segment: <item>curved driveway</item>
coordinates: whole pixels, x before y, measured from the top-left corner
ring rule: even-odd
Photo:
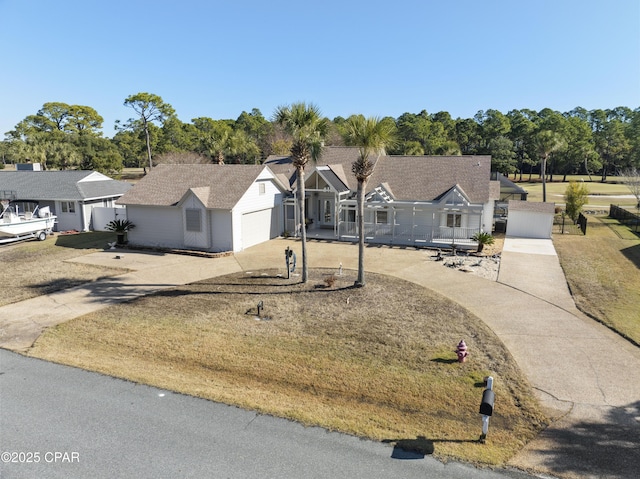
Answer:
[[[633,477],[640,468],[640,350],[606,328],[584,316],[575,308],[551,241],[506,238],[497,282],[445,268],[431,260],[432,251],[372,246],[366,249],[365,265],[368,271],[391,275],[423,285],[461,304],[485,321],[505,344],[529,380],[553,423],[511,461],[516,467],[569,477]],[[133,296],[236,271],[284,267],[284,250],[288,246],[299,252],[300,244],[292,240],[277,239],[254,247],[233,256],[211,259],[171,255],[158,255],[129,251],[107,251],[81,257],[77,261],[129,267],[133,272],[62,292],[0,308],[0,347],[19,351],[28,349],[44,328]],[[309,267],[357,268],[357,246],[345,243],[312,241],[308,243]]]

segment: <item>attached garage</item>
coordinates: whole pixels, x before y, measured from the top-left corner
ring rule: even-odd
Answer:
[[[280,227],[279,229],[278,215],[272,208],[262,210],[243,214],[241,219],[242,239],[242,248],[244,249],[269,240],[279,235]]]
[[[117,202],[126,206],[129,217],[139,222],[127,237],[132,245],[199,250],[212,252],[239,251],[278,236],[282,233],[282,204],[284,193],[290,189],[278,179],[268,167],[259,165],[157,165]],[[152,210],[157,213],[151,221],[145,221],[139,212]],[[167,226],[165,218],[172,218],[171,235],[165,233]]]
[[[509,237],[547,239],[551,239],[552,233],[553,222],[555,211],[555,203],[547,203],[533,202],[510,200],[508,204],[508,216],[506,234]]]

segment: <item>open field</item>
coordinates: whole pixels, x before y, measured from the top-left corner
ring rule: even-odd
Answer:
[[[581,181],[585,181],[587,187],[589,192],[589,199],[588,204],[583,208],[586,210],[592,209],[597,210],[608,210],[611,203],[623,207],[636,207],[636,200],[627,186],[619,182],[619,178],[602,184],[594,175],[594,181],[590,182],[587,176],[574,175],[568,177],[568,180]],[[569,182],[553,181],[555,182],[547,182],[547,201],[564,205],[564,194]],[[516,183],[528,192],[528,201],[542,202],[542,185],[541,181]]]
[[[65,262],[65,260],[104,249],[109,241],[115,241],[115,233],[103,233],[94,232],[71,235],[56,235],[43,241],[31,241],[0,245],[0,279],[3,286],[3,294],[0,298],[0,306],[79,285],[103,277],[121,273],[122,270],[82,264]]]
[[[454,303],[416,285],[388,277],[369,274],[367,288],[351,288],[356,272],[346,271],[331,288],[326,285],[327,270],[311,270],[310,282],[305,285],[275,277],[275,271],[240,273],[188,285],[102,310],[61,325],[43,334],[29,354],[39,357],[189,394],[372,439],[401,443],[402,447],[445,458],[452,457],[484,464],[503,464],[541,429],[545,420],[536,405],[528,385],[505,348],[484,323]],[[485,375],[494,375],[499,406],[493,418],[487,445],[477,442],[482,427],[478,410]],[[466,340],[472,354],[466,363],[458,363],[454,349],[461,337]],[[256,321],[257,301],[263,301],[266,320]]]
[[[578,235],[554,235],[554,244],[577,306],[586,313],[629,338],[640,345],[640,266],[640,238],[615,220],[604,216],[590,216],[586,236]]]

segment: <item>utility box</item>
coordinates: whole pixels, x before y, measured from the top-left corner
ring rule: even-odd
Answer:
[[[16,164],[16,170],[19,171],[42,171],[40,163],[27,163],[23,164]]]
[[[482,399],[480,407],[479,413],[486,416],[492,416],[494,405],[495,398],[495,394],[492,390],[486,389],[483,393]]]

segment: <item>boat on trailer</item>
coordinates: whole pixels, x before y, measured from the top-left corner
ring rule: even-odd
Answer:
[[[34,200],[11,200],[3,204],[2,213],[0,213],[0,243],[4,243],[9,242],[32,238],[36,238],[41,241],[46,239],[47,235],[51,234],[57,217],[51,213],[49,206],[40,207],[39,202]]]

